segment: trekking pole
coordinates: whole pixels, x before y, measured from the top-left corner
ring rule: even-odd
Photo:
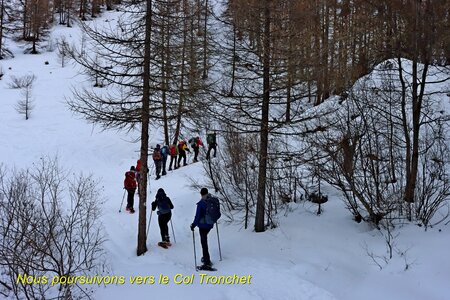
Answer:
[[[197,265],[196,259],[196,255],[195,240],[194,231],[192,231],[193,241],[194,251],[194,255],[195,269],[198,270]]]
[[[124,188],[124,192],[122,200],[119,211],[119,214],[121,212],[121,208],[122,208],[125,197],[126,190]]]
[[[151,185],[150,174],[150,170],[148,170],[147,175],[147,181],[148,185],[149,193],[151,193]]]
[[[172,231],[173,238],[175,243],[176,243],[176,240],[173,227],[172,220],[171,218],[170,222]]]
[[[216,225],[217,235],[218,241],[219,253],[220,261],[222,261],[222,257],[221,250],[220,242],[219,233],[218,224],[216,221]]]
[[[153,210],[151,210],[150,217],[149,216],[149,221],[146,233],[146,239],[148,236],[148,234],[151,221],[152,215]]]

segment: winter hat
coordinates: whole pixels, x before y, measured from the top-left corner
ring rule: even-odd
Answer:
[[[130,171],[135,171],[135,167],[133,166],[131,166],[130,169]]]
[[[160,148],[160,144],[157,144],[156,147],[157,148],[159,149]]]
[[[208,194],[208,189],[206,188],[202,188],[200,192],[201,195],[203,196]]]

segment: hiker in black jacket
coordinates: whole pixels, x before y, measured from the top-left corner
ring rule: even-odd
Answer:
[[[169,234],[168,223],[170,220],[172,215],[171,211],[174,207],[170,199],[162,188],[159,188],[156,195],[155,200],[151,204],[153,212],[158,207],[157,215],[158,213],[158,221],[160,229],[161,236],[162,242],[158,243],[159,246],[166,248],[167,246],[171,246]]]

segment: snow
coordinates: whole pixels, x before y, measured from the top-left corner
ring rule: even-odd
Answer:
[[[450,246],[450,231],[448,226],[441,224],[426,231],[411,223],[395,230],[393,258],[385,262],[388,256],[385,238],[381,232],[362,223],[356,224],[334,191],[328,190],[329,200],[320,216],[316,215],[317,207],[310,203],[290,203],[285,217],[282,212],[278,217],[280,227],[258,234],[249,229],[245,230],[241,224],[219,222],[221,248],[223,260],[219,261],[216,228],[209,235],[209,246],[212,259],[219,271],[207,275],[228,276],[251,276],[251,284],[200,284],[200,272],[194,271],[193,239],[189,226],[193,219],[200,193],[190,187],[191,180],[202,180],[204,175],[201,162],[187,166],[171,172],[158,181],[150,181],[150,203],[158,188],[164,188],[175,207],[172,220],[176,239],[169,251],[158,247],[159,233],[156,214],[152,214],[148,243],[149,251],[141,257],[136,256],[138,214],[118,213],[123,194],[123,173],[136,163],[139,145],[132,142],[139,136],[137,132],[102,131],[69,111],[64,99],[70,96],[70,88],[86,81],[85,77],[77,74],[77,68],[69,65],[62,69],[56,52],[45,52],[39,55],[23,55],[21,46],[8,44],[15,55],[14,59],[0,61],[0,65],[5,74],[0,82],[0,152],[1,162],[9,168],[26,168],[43,156],[58,157],[61,165],[72,172],[91,173],[102,181],[100,185],[105,199],[102,221],[105,226],[108,238],[106,246],[113,275],[126,276],[125,284],[94,286],[93,299],[143,299],[163,297],[167,299],[320,299],[372,300],[385,299],[418,299],[439,300],[450,299],[450,259],[448,253]],[[37,76],[33,91],[36,107],[27,121],[15,111],[14,106],[21,96],[19,91],[7,88],[11,77],[31,73]],[[131,276],[154,276],[154,284],[130,284]],[[59,27],[53,32],[53,36],[74,35],[75,29]],[[192,283],[176,284],[174,280],[177,274],[194,279]],[[196,230],[197,264],[201,256],[200,240]],[[169,283],[163,284],[158,282],[159,276],[169,276]],[[163,138],[151,133],[152,144],[158,142]],[[138,197],[134,199],[137,207]]]

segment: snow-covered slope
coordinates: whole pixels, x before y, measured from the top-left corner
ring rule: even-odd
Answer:
[[[336,194],[330,190],[330,201],[324,205],[324,213],[317,217],[316,208],[309,203],[291,203],[286,217],[279,215],[280,227],[263,233],[255,233],[250,229],[244,230],[240,224],[226,224],[223,220],[219,222],[221,247],[223,260],[219,262],[219,255],[216,230],[211,231],[209,238],[210,253],[218,271],[209,275],[226,276],[251,276],[250,284],[213,284],[201,283],[200,273],[194,270],[193,240],[189,225],[192,221],[200,192],[190,189],[190,179],[202,181],[203,169],[200,162],[170,172],[160,180],[150,182],[150,196],[154,197],[156,190],[162,186],[175,205],[172,218],[176,241],[170,250],[158,248],[159,232],[156,213],[152,215],[148,243],[149,251],[144,256],[136,257],[137,229],[138,214],[118,213],[123,194],[123,174],[136,162],[139,146],[131,142],[137,137],[137,133],[101,131],[71,113],[65,103],[65,97],[70,96],[70,86],[87,79],[76,73],[76,68],[69,66],[61,68],[56,52],[49,52],[38,55],[22,55],[20,47],[15,47],[15,59],[0,61],[5,74],[0,82],[0,161],[10,168],[26,168],[44,155],[57,156],[64,168],[73,172],[93,173],[100,181],[105,201],[102,220],[109,236],[106,244],[113,275],[125,276],[126,284],[95,287],[94,299],[228,299],[395,299],[422,299],[441,300],[450,298],[450,259],[447,253],[450,246],[450,232],[448,226],[441,225],[426,232],[413,225],[404,226],[396,233],[394,258],[385,264],[386,244],[380,232],[353,222]],[[37,77],[33,91],[36,107],[27,121],[15,111],[14,106],[20,97],[19,91],[7,88],[11,75],[18,76],[33,72]],[[130,276],[155,276],[155,284],[130,284]],[[53,35],[71,35],[75,29],[57,28]],[[174,283],[175,275],[177,280],[182,276],[193,279],[192,283]],[[201,256],[200,240],[196,231],[197,262]],[[170,277],[167,284],[157,283],[160,275]],[[151,134],[152,143],[161,141],[162,137]]]

